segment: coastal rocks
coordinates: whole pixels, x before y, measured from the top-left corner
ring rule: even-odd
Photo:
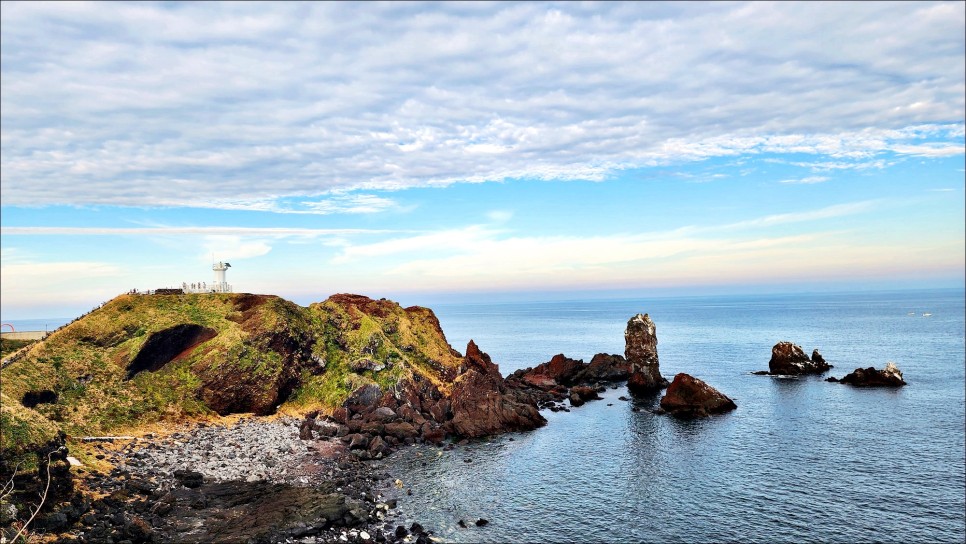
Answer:
[[[684,373],[679,373],[674,378],[661,399],[660,406],[663,411],[682,418],[704,417],[727,412],[738,408],[731,399],[703,381]]]
[[[601,353],[594,356],[590,364],[569,358],[562,354],[555,355],[551,360],[531,368],[517,370],[504,380],[505,387],[521,402],[554,411],[567,410],[563,402],[569,400],[571,406],[578,407],[590,400],[600,399],[596,392],[602,387],[601,383],[626,380],[629,375],[630,365],[622,356]]]
[[[448,435],[470,438],[515,431],[531,430],[546,423],[533,400],[506,385],[497,365],[471,339],[447,393],[443,393],[434,383],[414,372],[386,390],[373,383],[358,387],[329,417],[337,426],[334,433],[314,419],[318,414],[309,414],[299,427],[302,439],[311,439],[313,434],[318,434],[320,438],[334,434],[342,438],[359,459],[377,459],[389,454],[400,445],[422,442],[439,444]]]
[[[589,364],[569,358],[562,354],[555,355],[551,360],[531,368],[516,371],[512,376],[531,386],[544,389],[551,389],[557,386],[571,387],[575,385],[586,385],[598,382],[610,382],[626,380],[630,374],[630,364],[621,356],[601,353],[594,356]]]
[[[552,388],[558,385],[569,386],[574,385],[587,366],[582,361],[569,358],[562,354],[557,354],[547,362],[521,372],[519,377],[527,384],[540,388]]]
[[[841,379],[831,378],[827,379],[827,381],[847,384],[859,387],[899,387],[907,385],[903,377],[901,370],[892,362],[888,362],[884,369],[878,370],[873,367],[869,367],[865,369],[858,368]]]
[[[576,386],[570,389],[569,400],[572,406],[577,407],[583,405],[586,401],[593,400],[598,400],[601,398],[595,388],[584,386]]]
[[[614,354],[597,353],[592,359],[588,366],[578,377],[579,381],[586,382],[614,382],[628,380],[631,370],[631,365],[623,356]]]
[[[465,357],[467,370],[455,378],[450,396],[453,417],[446,425],[446,429],[453,434],[468,438],[478,437],[506,432],[530,430],[546,424],[546,419],[542,417],[535,405],[520,401],[514,396],[508,393],[497,365],[493,364],[488,355],[480,351],[472,339],[468,344]]]
[[[204,475],[201,473],[196,471],[179,469],[174,471],[173,476],[178,481],[184,486],[188,488],[197,488],[204,484]]]
[[[201,489],[172,491],[159,500],[172,504],[172,508],[160,530],[180,541],[221,542],[279,541],[289,537],[298,537],[316,534],[332,527],[355,527],[366,521],[368,515],[360,505],[334,490],[332,484],[315,488],[297,487],[286,485],[231,481],[208,485]],[[205,520],[198,526],[195,520]]]
[[[772,354],[769,364],[769,374],[776,375],[796,375],[821,374],[832,368],[824,359],[817,349],[813,351],[811,359],[806,355],[800,346],[786,341],[780,341],[772,349]]]
[[[361,462],[334,438],[308,444],[298,439],[296,420],[284,420],[245,419],[230,427],[202,426],[156,439],[134,439],[122,448],[96,446],[115,467],[108,475],[88,475],[85,484],[99,497],[91,502],[74,504],[44,522],[44,527],[67,528],[57,520],[80,521],[73,529],[72,541],[85,542],[282,542],[294,539],[305,542],[334,542],[349,534],[350,542],[368,540],[361,536],[364,530],[372,539],[384,533],[378,526],[390,509],[372,487],[380,476],[369,466]],[[369,448],[379,447],[378,438],[369,441]]]
[[[628,321],[625,333],[625,357],[630,366],[630,373],[627,384],[628,388],[632,393],[640,395],[654,393],[667,386],[668,382],[660,374],[657,346],[656,327],[648,314],[637,314]]]

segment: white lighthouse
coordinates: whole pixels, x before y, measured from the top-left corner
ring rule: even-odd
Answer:
[[[214,272],[214,282],[210,290],[217,293],[227,293],[232,292],[232,288],[226,281],[226,272],[227,268],[231,267],[230,263],[218,261],[220,262],[213,264],[212,268]]]

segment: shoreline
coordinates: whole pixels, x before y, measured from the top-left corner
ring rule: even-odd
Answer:
[[[62,532],[46,530],[60,542],[224,542],[253,541],[310,543],[325,542],[431,542],[431,533],[417,524],[406,527],[396,524],[396,501],[378,492],[391,479],[382,462],[360,461],[339,438],[300,440],[298,418],[244,416],[214,423],[186,423],[164,436],[152,433],[113,443],[94,443],[85,449],[101,462],[114,466],[107,474],[90,467],[73,467],[72,477],[83,489],[72,498],[70,507],[49,514],[46,526],[55,530],[58,521],[68,525]]]

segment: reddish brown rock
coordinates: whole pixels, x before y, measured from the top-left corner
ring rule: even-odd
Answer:
[[[524,382],[540,388],[549,389],[559,385],[569,386],[574,384],[581,373],[585,370],[586,366],[582,361],[569,358],[562,354],[557,354],[551,360],[521,373],[521,377]]]
[[[418,435],[418,431],[411,423],[403,421],[403,422],[390,423],[385,425],[385,433],[388,435],[394,436],[399,439],[412,438]]]
[[[601,398],[598,394],[597,390],[591,387],[583,386],[576,386],[570,389],[569,399],[572,406],[578,407],[590,400],[598,400]]]
[[[625,358],[630,367],[627,387],[633,394],[652,394],[667,386],[667,380],[662,377],[660,373],[657,347],[656,326],[647,314],[637,314],[628,321],[625,331]]]
[[[884,369],[880,370],[870,367],[865,369],[859,368],[848,374],[840,380],[836,380],[832,378],[828,381],[834,381],[859,387],[899,387],[907,385],[903,377],[902,373],[893,362],[889,362]]]
[[[469,438],[477,437],[512,431],[530,430],[546,424],[546,420],[540,415],[535,405],[520,402],[512,395],[508,394],[497,366],[493,364],[488,355],[481,352],[474,342],[470,341],[467,347],[466,370],[456,378],[450,394],[452,417],[446,424],[447,430],[453,434]]]
[[[422,439],[426,442],[434,444],[441,444],[445,437],[445,430],[439,427],[433,427],[426,423],[421,432]]]
[[[611,382],[627,380],[629,378],[631,365],[623,356],[600,353],[594,356],[589,364],[579,377],[581,382]]]
[[[678,373],[670,384],[660,402],[661,409],[668,413],[683,418],[702,417],[722,413],[736,409],[735,403],[728,397],[701,380],[684,373]]]
[[[769,362],[769,373],[775,375],[796,375],[819,374],[826,372],[831,368],[818,351],[814,350],[811,360],[806,355],[800,346],[787,341],[783,341],[776,344],[772,349],[772,356]]]
[[[475,370],[489,377],[502,381],[502,375],[500,374],[498,365],[494,364],[489,355],[481,351],[474,341],[470,340],[467,346],[464,358],[467,370]]]

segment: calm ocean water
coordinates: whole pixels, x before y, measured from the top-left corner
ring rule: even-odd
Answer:
[[[498,363],[504,374],[549,360],[557,352],[588,361],[595,352],[623,353],[625,323],[634,313],[648,312],[656,324],[662,373],[669,378],[682,371],[703,379],[737,401],[737,411],[710,419],[685,421],[632,409],[632,404],[617,399],[627,391],[622,387],[570,413],[544,411],[550,424],[539,430],[472,442],[439,456],[436,448],[417,447],[395,453],[385,469],[414,493],[398,495],[404,522],[419,521],[450,542],[675,542],[739,541],[744,542],[963,542],[966,537],[966,399],[963,290],[913,292],[462,305],[434,307],[451,344],[461,352],[471,337]],[[808,352],[817,347],[835,368],[825,376],[789,380],[749,374],[767,368],[771,347],[781,339],[795,342]],[[910,385],[899,390],[861,389],[822,381],[828,375],[840,377],[858,367],[883,367],[888,360],[896,362]],[[657,405],[657,397],[637,402],[646,409]],[[490,522],[482,528],[471,524],[480,517]]]

